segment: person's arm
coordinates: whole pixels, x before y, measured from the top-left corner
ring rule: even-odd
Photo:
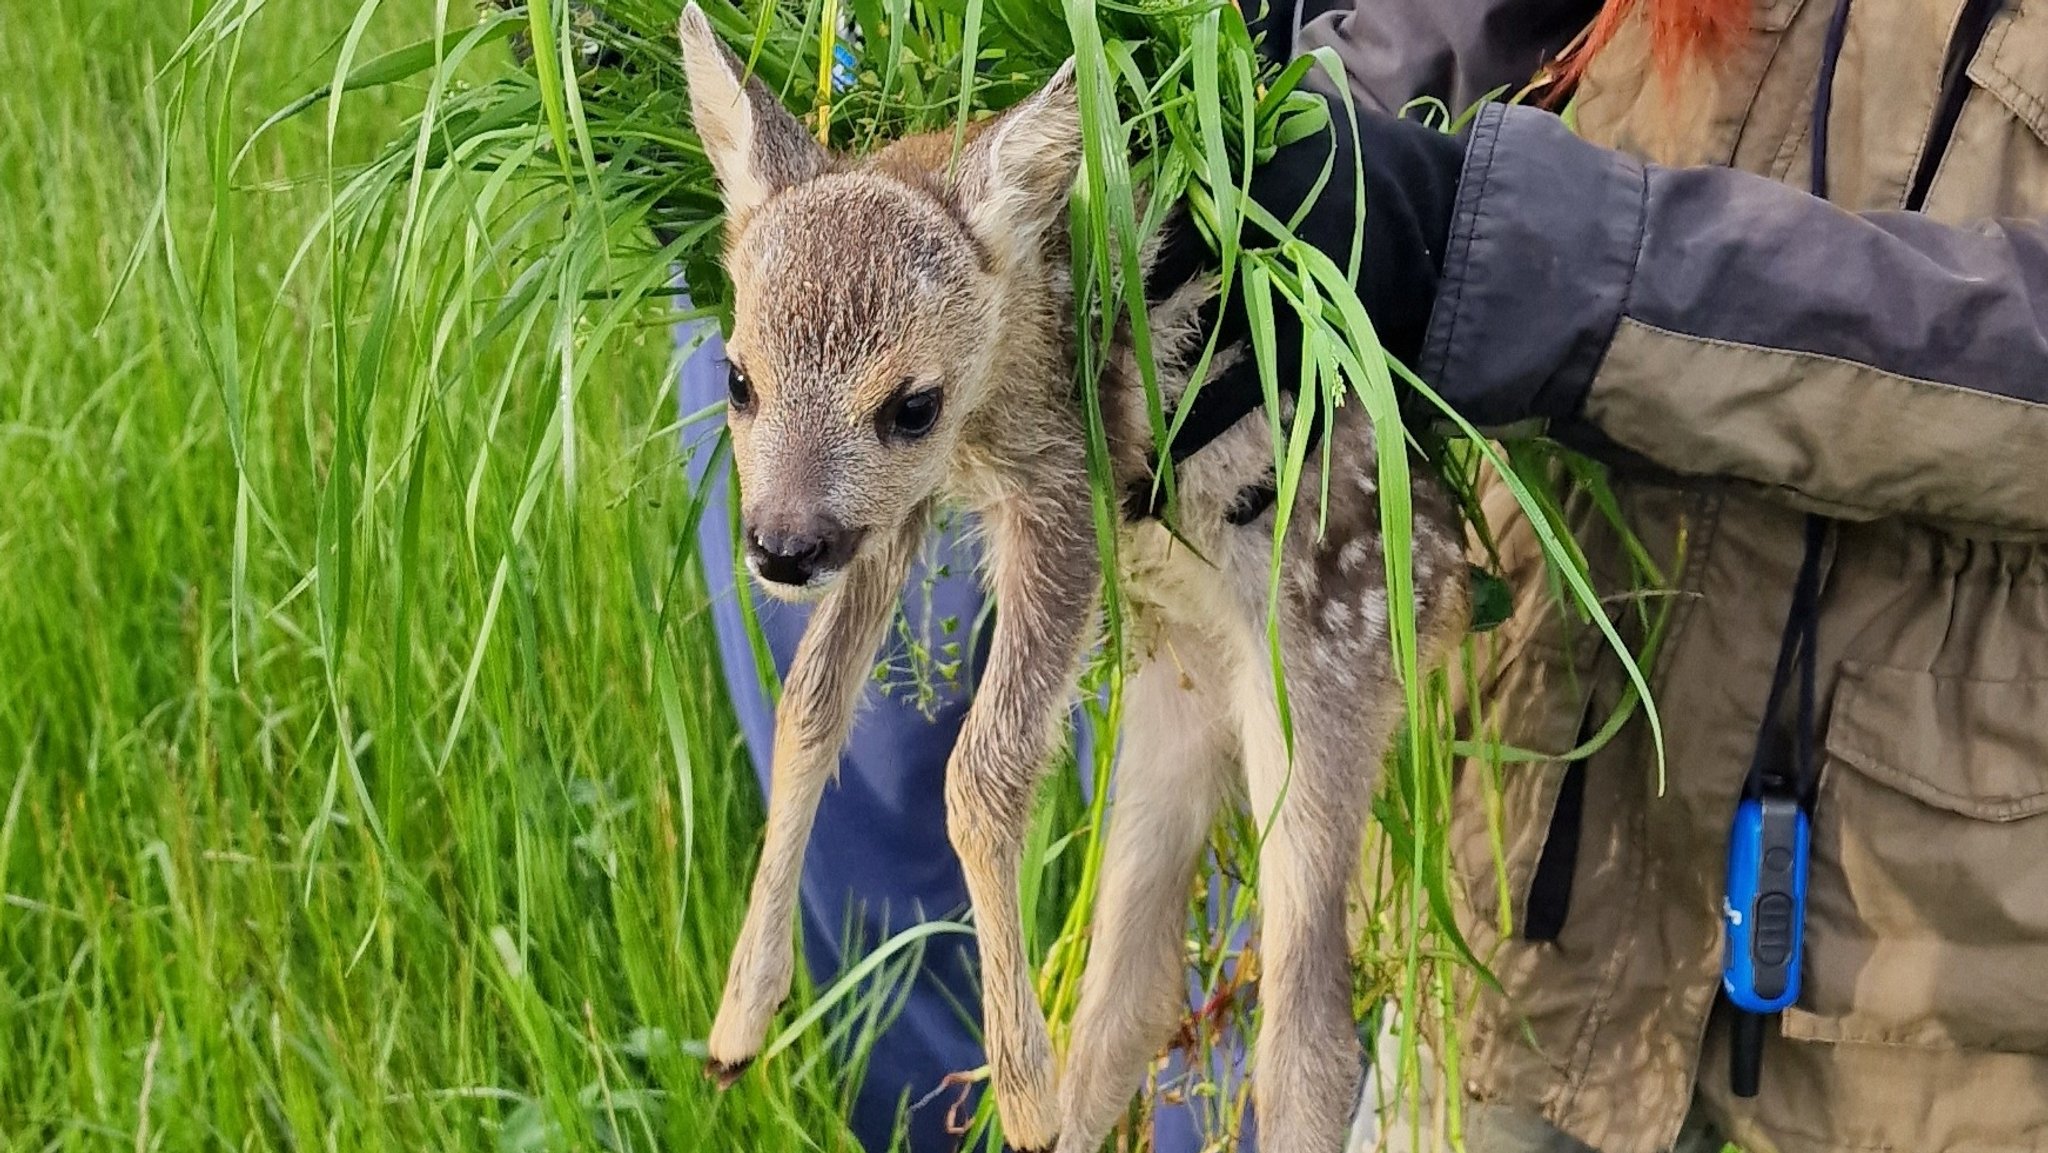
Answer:
[[[2048,532],[2048,223],[2022,220],[1953,225],[1906,213],[1855,214],[1758,176],[1723,168],[1659,169],[1577,139],[1548,113],[1493,105],[1482,112],[1457,156],[1419,127],[1372,114],[1430,95],[1454,108],[1540,68],[1599,8],[1588,0],[1388,0],[1309,21],[1295,48],[1336,48],[1360,108],[1361,150],[1336,129],[1339,170],[1359,156],[1368,182],[1367,259],[1360,290],[1386,344],[1478,425],[1496,428],[1544,417],[1562,440],[1681,476],[1748,481],[1835,516],[1915,515],[1985,531]],[[1292,145],[1254,176],[1252,194],[1285,218],[1313,186],[1333,142],[1325,137]],[[1331,252],[1348,250],[1354,214],[1346,181],[1331,180],[1298,232]]]
[[[1544,417],[1563,439],[1623,450],[1677,475],[1749,481],[1836,516],[1913,515],[1988,531],[2048,532],[2048,224],[2015,220],[1953,225],[1903,211],[1856,214],[1762,177],[1723,168],[1662,169],[1577,139],[1554,117],[1530,109],[1489,107],[1471,131],[1418,373],[1482,427]]]
[[[1340,258],[1349,254],[1357,222],[1350,172],[1362,171],[1372,209],[1364,220],[1366,267],[1357,286],[1383,345],[1404,363],[1415,363],[1429,322],[1464,151],[1463,141],[1395,115],[1416,99],[1437,98],[1455,113],[1494,90],[1524,85],[1592,20],[1602,0],[1378,0],[1349,7],[1336,0],[1243,0],[1267,46],[1290,44],[1301,55],[1329,48],[1342,64],[1350,102],[1322,69],[1311,70],[1306,84],[1329,104],[1327,129],[1284,146],[1251,174],[1250,195],[1280,220],[1293,220],[1308,196],[1321,193],[1293,230],[1297,238]],[[1177,453],[1189,452],[1264,403],[1253,357],[1245,356],[1200,390],[1177,444]],[[1170,219],[1148,286],[1157,298],[1216,263],[1214,254],[1185,216]],[[1273,318],[1276,363],[1290,367],[1301,358],[1302,334],[1291,313],[1283,309]],[[1224,346],[1248,340],[1250,329],[1242,295],[1231,293],[1222,307],[1219,336]],[[1282,240],[1248,224],[1248,243]],[[1293,379],[1294,369],[1283,366],[1282,382]]]

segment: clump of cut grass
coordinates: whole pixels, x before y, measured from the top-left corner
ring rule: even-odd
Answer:
[[[838,1103],[819,1062],[853,1062],[892,993],[883,975],[960,928],[943,922],[894,940],[790,1018],[757,1079],[715,1105],[673,1083],[711,1009],[736,906],[726,849],[753,836],[729,718],[701,655],[713,651],[688,542],[702,510],[679,485],[654,356],[682,271],[694,309],[729,321],[729,290],[717,259],[718,193],[688,117],[670,0],[546,1],[398,13],[362,0],[332,41],[283,49],[319,75],[246,135],[234,92],[260,56],[282,0],[219,0],[202,11],[161,72],[167,137],[204,140],[200,164],[162,173],[163,203],[196,209],[196,218],[160,219],[152,242],[214,390],[231,489],[221,651],[230,685],[266,674],[280,612],[295,621],[297,720],[323,789],[295,842],[301,905],[323,893],[322,862],[356,861],[384,901],[428,911],[455,961],[510,1024],[453,1038],[437,1073],[510,1049],[524,1060],[482,1062],[519,1083],[523,1110],[498,1122],[535,1142],[653,1140],[692,1109],[729,1145],[840,1131],[815,1119]],[[1361,252],[1244,243],[1246,222],[1289,236],[1244,195],[1251,164],[1321,124],[1325,105],[1301,87],[1326,56],[1266,67],[1236,7],[1213,0],[1098,5],[1090,0],[710,0],[706,13],[750,68],[833,147],[857,150],[1008,107],[1076,56],[1086,153],[1072,208],[1080,356],[1107,599],[1108,642],[1085,687],[1093,760],[1048,796],[1034,823],[1024,896],[1047,1007],[1061,1032],[1078,996],[1123,675],[1114,510],[1094,381],[1121,325],[1149,366],[1138,243],[1176,206],[1191,214],[1253,318],[1253,350],[1269,397],[1299,368],[1306,403],[1292,426],[1270,418],[1284,530],[1297,486],[1324,484],[1306,418],[1318,405],[1363,404],[1375,424],[1393,643],[1410,721],[1379,806],[1359,995],[1362,1021],[1390,1006],[1402,1025],[1401,1089],[1420,1084],[1419,1034],[1438,1036],[1433,1058],[1455,1074],[1456,972],[1485,972],[1456,930],[1447,829],[1453,756],[1473,753],[1495,770],[1525,754],[1482,740],[1459,747],[1447,676],[1419,674],[1412,604],[1410,444],[1429,440],[1428,466],[1468,496],[1486,469],[1510,487],[1544,544],[1560,598],[1606,638],[1635,686],[1599,739],[1649,704],[1637,657],[1598,598],[1553,495],[1565,483],[1601,492],[1598,476],[1538,445],[1489,442],[1381,349],[1354,286]],[[1209,1070],[1226,1023],[1244,1029],[1257,952],[1247,935],[1256,828],[1219,832],[1219,871],[1198,901],[1213,930],[1194,945],[1212,1007],[1186,1031],[1188,1065]],[[584,774],[612,727],[595,705],[621,698],[659,742],[625,780],[530,779],[511,766],[564,760]],[[295,318],[256,307],[263,291],[312,310],[297,426],[276,413],[273,326]],[[587,965],[562,982],[531,961],[570,948],[591,892],[614,908],[597,955],[630,954],[623,988]],[[249,285],[251,205],[273,215],[283,202],[307,225],[296,248]],[[1198,1098],[1219,1137],[1243,1124],[1243,1087],[1199,1076],[1160,1092]],[[374,955],[398,965],[393,915],[373,901],[335,981]],[[395,777],[401,767],[464,797],[454,833]],[[1435,404],[1455,431],[1446,444],[1402,425],[1402,389]],[[1275,364],[1272,319],[1287,309],[1304,327],[1304,365]],[[830,80],[844,15],[862,40],[845,92]],[[910,621],[934,667],[907,673],[912,692],[960,656]],[[1147,379],[1153,436],[1164,445],[1184,419]],[[273,436],[298,436],[303,458],[280,475]],[[511,782],[512,813],[463,777]],[[995,1149],[992,1108],[972,1119],[970,1143]],[[562,715],[521,704],[581,693],[584,707]],[[592,660],[593,650],[630,656],[624,684]],[[1657,602],[1644,598],[1634,635],[1655,637]],[[538,833],[571,830],[587,864]],[[416,854],[438,847],[450,856],[422,875]],[[664,846],[650,857],[621,847],[636,836]],[[278,164],[272,150],[289,138],[299,166]],[[591,874],[545,893],[538,878]],[[685,1003],[652,991],[680,979]]]

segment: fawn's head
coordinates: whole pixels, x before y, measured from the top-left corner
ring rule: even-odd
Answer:
[[[1035,96],[975,130],[948,173],[945,148],[937,145],[929,167],[901,154],[889,163],[863,163],[829,154],[717,38],[694,2],[684,10],[680,30],[694,123],[720,184],[727,212],[725,264],[734,288],[729,424],[739,480],[748,566],[770,593],[794,599],[823,591],[855,559],[866,540],[887,538],[924,510],[946,480],[963,427],[998,386],[1006,331],[1059,324],[1044,305],[1047,235],[1064,227],[1066,202],[1080,154],[1080,130],[1071,63]]]

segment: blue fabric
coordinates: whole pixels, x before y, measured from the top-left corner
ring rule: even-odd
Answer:
[[[830,982],[843,968],[891,936],[930,918],[956,916],[968,906],[964,880],[945,833],[944,780],[946,765],[968,703],[965,690],[945,690],[928,716],[907,693],[870,690],[842,759],[838,780],[825,793],[803,868],[801,905],[806,961],[815,982]],[[902,1105],[908,1102],[911,1153],[950,1153],[958,1143],[946,1130],[947,1112],[959,1096],[941,1084],[948,1073],[979,1068],[978,994],[971,937],[933,937],[897,1018],[876,1038],[850,1122],[868,1150],[889,1149]],[[702,322],[676,326],[679,348],[698,342],[682,366],[678,398],[691,481],[708,489],[698,547],[709,587],[721,666],[764,796],[768,788],[774,712],[758,677],[738,598],[727,468],[708,469],[723,419],[717,410],[690,421],[725,398],[726,365],[716,325]],[[966,643],[985,602],[975,578],[975,554],[958,531],[936,535],[907,584],[908,620],[956,621],[961,648],[975,658],[959,679],[969,686],[978,677],[981,646]],[[805,609],[755,596],[758,620],[779,672],[786,672],[808,616]],[[1203,1147],[1197,1110],[1183,1106],[1158,1110],[1153,1141],[1156,1153],[1194,1153]],[[1242,1077],[1242,1055],[1226,1052],[1207,1073],[1215,1078]],[[905,659],[900,638],[890,644],[889,663],[901,667]],[[1177,1055],[1170,1076],[1179,1079],[1187,1072]]]

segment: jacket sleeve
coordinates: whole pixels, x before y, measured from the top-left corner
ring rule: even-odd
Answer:
[[[1545,418],[1560,438],[1683,476],[1734,479],[1776,490],[1800,506],[1848,518],[1911,515],[1990,533],[2048,533],[2048,222],[2008,220],[1956,225],[1905,212],[1853,213],[1763,177],[1724,168],[1661,168],[1582,141],[1546,112],[1490,105],[1474,123],[1419,373],[1481,427]]]
[[[1500,88],[1519,88],[1591,22],[1601,7],[1601,0],[1365,0],[1345,10],[1323,12],[1306,21],[1294,41],[1297,54],[1329,46],[1343,60],[1355,97],[1367,106],[1394,113],[1418,97],[1442,99],[1455,115]]]

